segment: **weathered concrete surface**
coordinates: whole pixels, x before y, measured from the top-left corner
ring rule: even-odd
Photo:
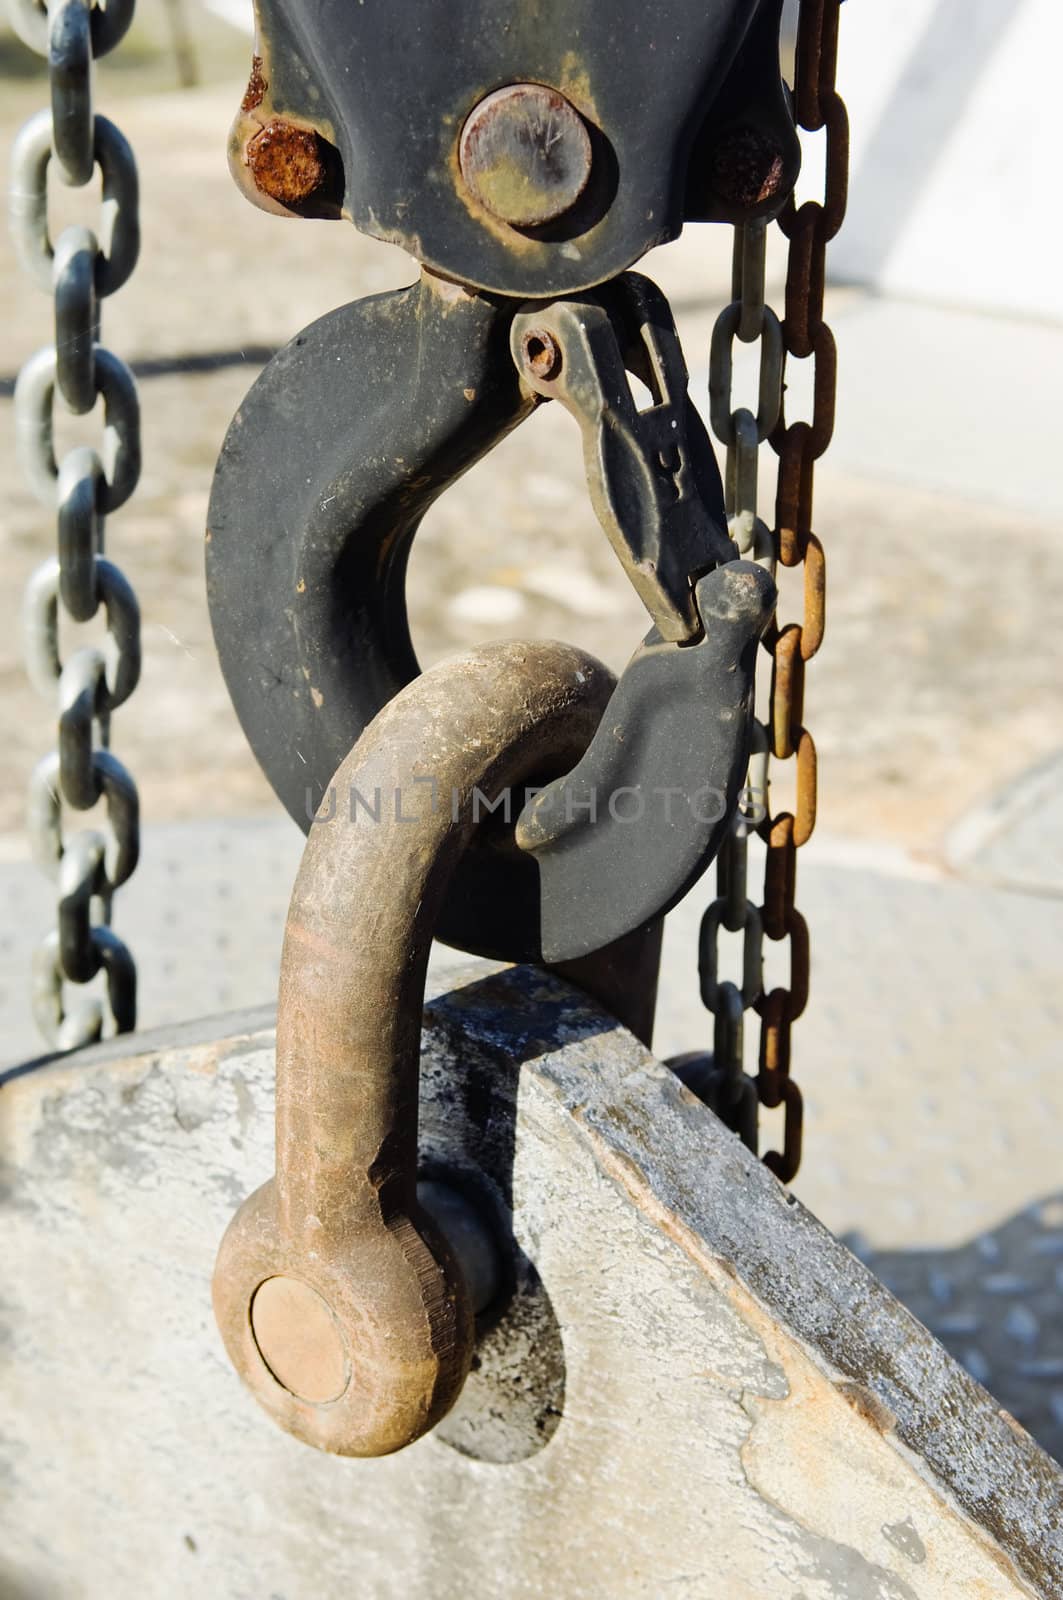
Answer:
[[[635,1042],[576,996],[526,969],[480,979],[433,1005],[426,1030],[422,1142],[426,1162],[460,1173],[513,1222],[516,1307],[483,1342],[480,1367],[442,1433],[383,1463],[346,1462],[315,1454],[273,1428],[227,1369],[211,1319],[208,1282],[218,1239],[236,1203],[272,1169],[272,1037],[267,1016],[140,1041],[131,1056],[106,1047],[21,1074],[4,1088],[5,1254],[0,1466],[4,1476],[0,1590],[6,1600],[198,1596],[295,1600],[349,1590],[364,1598],[707,1596],[714,1600],[899,1600],[1063,1594],[1059,1471],[870,1275]]]

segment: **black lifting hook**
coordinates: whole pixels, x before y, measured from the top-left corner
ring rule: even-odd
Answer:
[[[545,398],[557,398],[579,421],[594,508],[655,624],[616,686],[601,668],[602,719],[590,746],[559,754],[557,771],[527,773],[544,790],[520,810],[515,832],[486,824],[455,878],[437,932],[448,944],[512,960],[570,961],[643,926],[674,905],[706,867],[725,837],[746,771],[757,641],[775,606],[775,585],[764,569],[740,560],[727,536],[719,468],[694,405],[668,304],[647,279],[621,270],[690,217],[749,217],[778,206],[796,176],[796,144],[778,72],[779,0],[665,0],[648,22],[641,0],[631,24],[660,34],[659,46],[620,66],[610,44],[623,30],[614,10],[579,2],[581,29],[559,14],[552,29],[517,15],[516,36],[500,27],[497,0],[463,7],[480,18],[468,51],[440,50],[422,74],[393,71],[426,103],[408,117],[409,140],[368,166],[353,133],[376,89],[363,70],[395,30],[374,0],[357,11],[322,4],[311,14],[280,0],[258,0],[259,62],[234,133],[232,160],[246,185],[296,214],[348,214],[365,230],[401,240],[429,265],[413,287],[341,307],[305,330],[271,361],[237,413],[221,452],[209,510],[208,593],[223,672],[246,734],[277,793],[305,831],[339,764],[370,721],[419,671],[406,620],[405,569],[411,542],[430,504]],[[314,199],[279,192],[300,164],[267,159],[287,130],[297,133]],[[563,163],[543,162],[534,135],[540,114],[570,136]],[[300,63],[315,62],[337,146],[311,125],[322,114]],[[516,152],[531,165],[516,194],[498,179]],[[510,117],[531,139],[491,154]],[[650,387],[653,405],[638,412],[626,372]],[[423,45],[439,8],[419,6],[416,42]],[[646,70],[672,74],[657,96],[647,94]],[[577,36],[586,57],[578,62],[557,43]],[[343,63],[357,53],[361,102]],[[386,116],[369,139],[388,139]]]
[[[722,843],[746,770],[756,644],[774,608],[775,586],[765,570],[737,559],[725,532],[719,475],[707,436],[689,397],[667,306],[648,281],[630,273],[601,294],[528,309],[465,292],[425,274],[415,288],[346,306],[307,329],[267,367],[235,419],[221,455],[209,512],[208,578],[212,615],[223,669],[242,724],[276,791],[305,831],[344,755],[375,715],[418,671],[407,620],[404,579],[410,543],[431,501],[531,410],[538,393],[554,393],[580,418],[595,507],[656,622],[619,681],[588,751],[571,751],[572,771],[528,773],[528,783],[554,783],[522,810],[515,853],[502,831],[489,829],[466,860],[441,922],[440,937],[463,948],[514,959],[568,960],[598,948],[671,908],[698,877]],[[626,361],[655,393],[656,404],[639,413],[623,374]],[[614,327],[622,306],[641,338],[621,350]],[[539,342],[554,354],[556,374],[542,365]],[[360,389],[358,378],[377,373],[373,388]],[[509,351],[511,339],[519,355],[525,384]]]

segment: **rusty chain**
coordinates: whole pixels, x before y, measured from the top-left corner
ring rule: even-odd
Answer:
[[[56,706],[58,747],[37,764],[30,781],[28,826],[35,859],[57,882],[57,927],[40,942],[33,964],[33,1008],[38,1027],[52,1046],[72,1050],[99,1037],[110,1023],[118,1033],[132,1030],[136,1020],[136,968],[130,951],[110,927],[113,894],[135,870],[139,849],[139,805],[134,779],[109,749],[111,713],[130,696],[141,674],[140,619],[135,594],[120,570],[103,556],[104,518],[128,500],[140,474],[140,415],[135,383],[128,366],[99,344],[100,301],[126,283],[139,252],[138,173],[128,142],[111,122],[93,112],[93,61],[119,43],[133,17],[133,0],[108,0],[105,9],[87,0],[11,0],[11,24],[28,45],[48,58],[51,105],[24,125],[13,148],[9,196],[12,237],[24,269],[54,297],[55,340],[24,363],[15,390],[16,446],[29,486],[57,517],[57,554],[34,570],[26,589],[23,610],[27,672],[36,688]],[[103,179],[100,233],[79,225],[67,227],[53,244],[48,227],[48,172],[73,189],[89,184],[98,165]],[[54,440],[54,401],[76,416],[89,413],[103,397],[104,436],[100,450],[78,445],[57,461]],[[102,609],[107,623],[104,646],[82,645],[63,660],[60,647],[60,613],[75,623],[89,622]],[[103,800],[107,830],[84,829],[64,837],[63,808],[89,811]],[[89,984],[102,969],[106,978],[109,1019],[99,998],[68,1006],[65,984]]]
[[[768,565],[804,568],[803,620],[784,624],[776,616],[763,639],[773,663],[767,723],[756,722],[749,776],[733,834],[717,861],[718,896],[704,916],[698,950],[702,997],[716,1021],[712,1074],[716,1107],[732,1127],[749,1126],[726,1112],[741,1105],[745,1081],[742,1018],[753,1009],[761,1021],[756,1087],[760,1102],[768,1109],[784,1108],[783,1149],[766,1153],[765,1162],[784,1183],[793,1180],[801,1161],[802,1095],[790,1072],[792,1026],[807,1006],[811,949],[807,925],[796,905],[797,851],[810,839],[816,822],[817,762],[815,742],[804,721],[804,669],[823,643],[825,612],[825,561],[823,545],[813,530],[814,465],[830,444],[834,424],[837,347],[824,315],[826,249],[845,217],[848,174],[848,122],[844,103],[835,89],[840,0],[800,0],[793,107],[798,126],[810,134],[826,130],[826,182],[824,198],[797,205],[791,196],[777,221],[790,244],[782,325],[765,304],[765,223],[736,227],[733,301],[717,321],[711,352],[710,411],[713,429],[727,449],[726,489],[730,531],[741,553]],[[730,407],[733,339],[761,343],[758,413]],[[791,359],[814,361],[812,421],[788,421],[784,404],[786,369]],[[774,532],[756,514],[760,446],[767,441],[779,456]],[[743,935],[742,984],[716,982],[720,930]],[[795,811],[770,811],[770,761],[795,763]],[[789,981],[766,992],[763,982],[763,940],[789,944]],[[748,839],[755,830],[766,843],[763,905],[757,909],[748,898]]]

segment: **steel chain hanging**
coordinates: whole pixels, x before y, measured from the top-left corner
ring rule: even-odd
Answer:
[[[703,917],[698,946],[702,999],[714,1017],[713,1098],[719,1112],[740,1132],[752,1125],[742,1107],[752,1096],[752,1082],[744,1072],[744,1017],[752,1009],[762,1019],[756,1092],[765,1108],[784,1107],[783,1149],[763,1158],[784,1183],[795,1177],[801,1158],[802,1096],[790,1073],[792,1023],[805,1011],[809,986],[808,926],[795,904],[797,851],[813,833],[816,816],[817,766],[815,743],[803,720],[804,668],[822,644],[825,614],[825,562],[822,544],[813,531],[813,465],[827,449],[833,432],[836,382],[836,343],[823,317],[826,249],[845,217],[848,171],[848,124],[845,106],[835,88],[840,0],[801,0],[796,51],[795,114],[799,127],[812,134],[827,129],[825,201],[788,202],[777,220],[790,243],[783,323],[765,304],[766,223],[758,222],[735,228],[733,302],[718,318],[711,350],[710,412],[713,429],[727,450],[726,487],[730,531],[741,553],[771,568],[804,566],[803,622],[771,625],[763,641],[773,661],[768,723],[755,723],[750,772],[734,832],[717,861],[717,897]],[[758,412],[732,408],[731,386],[734,340],[761,343]],[[811,357],[815,364],[813,421],[787,422],[784,405],[786,363]],[[775,527],[771,532],[757,513],[759,451],[767,440],[779,456]],[[771,814],[768,766],[771,760],[796,762],[796,811]],[[763,939],[790,944],[790,982],[766,992],[763,980]],[[755,830],[767,842],[763,906],[756,908],[748,895],[748,839]],[[720,929],[743,936],[742,983],[718,981]]]
[[[133,18],[134,0],[107,0],[106,9],[83,0],[54,0],[46,9],[34,0],[11,0],[11,23],[24,42],[48,59],[51,105],[25,124],[14,145],[9,196],[12,237],[25,271],[54,296],[55,343],[30,357],[19,374],[15,395],[16,447],[34,494],[57,516],[57,555],[35,569],[23,599],[27,673],[42,695],[56,703],[58,746],[37,765],[30,782],[28,827],[35,859],[57,882],[57,927],[43,939],[34,956],[33,1005],[37,1025],[53,1047],[70,1050],[99,1037],[109,1021],[117,1032],[131,1031],[136,1022],[136,969],[131,953],[109,926],[113,893],[134,872],[139,850],[139,796],[129,771],[109,750],[110,714],[132,694],[140,674],[140,621],[137,600],[126,578],[103,554],[104,518],[127,502],[140,477],[140,408],[130,368],[99,344],[100,301],[128,281],[139,251],[138,182],[133,152],[118,128],[93,110],[93,61],[119,43]],[[70,188],[88,185],[98,165],[103,178],[99,234],[82,225],[66,227],[53,246],[48,227],[48,173],[54,169]],[[70,414],[92,411],[99,395],[105,404],[102,448],[75,447],[55,461],[53,407],[57,397]],[[64,661],[60,654],[60,612],[77,624],[92,620],[103,606],[106,620],[105,645],[79,647]],[[63,834],[63,806],[87,811],[103,799],[110,827]],[[86,984],[105,970],[110,1018],[98,998],[68,1007],[63,983]]]
[[[742,556],[762,564],[774,574],[776,562],[772,533],[757,513],[759,450],[775,428],[780,413],[784,346],[780,321],[765,301],[766,223],[762,220],[735,227],[732,302],[716,320],[710,355],[710,420],[714,432],[726,448],[725,497],[729,531]],[[699,938],[698,961],[702,1001],[715,1018],[711,1076],[702,1086],[715,1110],[752,1145],[756,1142],[756,1087],[744,1071],[745,1012],[757,1004],[763,992],[763,925],[760,911],[748,898],[748,836],[754,825],[749,801],[762,800],[766,778],[766,740],[764,727],[754,723],[751,768],[734,827],[717,860],[717,897],[703,916]],[[760,346],[757,412],[733,406],[732,391],[735,340]],[[742,983],[718,978],[720,931],[742,935]]]

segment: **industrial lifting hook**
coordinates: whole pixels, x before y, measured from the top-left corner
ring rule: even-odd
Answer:
[[[418,673],[406,616],[404,576],[410,542],[427,507],[448,483],[545,398],[554,395],[580,419],[594,506],[655,623],[623,675],[596,736],[575,771],[539,774],[547,788],[519,816],[516,853],[494,831],[470,848],[441,919],[440,938],[480,954],[556,962],[583,955],[654,919],[680,899],[716,853],[733,813],[746,767],[756,645],[774,607],[774,584],[764,569],[739,560],[725,532],[718,470],[703,426],[687,394],[685,370],[665,300],[645,279],[630,273],[597,294],[523,309],[457,289],[425,273],[416,287],[342,308],[308,329],[270,364],[241,408],[222,453],[210,509],[209,585],[219,651],[236,708],[265,770],[294,818],[306,829],[341,760],[376,713]],[[331,429],[350,403],[352,368],[386,375],[335,436]],[[639,413],[624,375],[625,363],[655,392],[656,404]],[[276,459],[296,461],[300,470],[277,475]],[[554,371],[538,355],[548,346]]]

